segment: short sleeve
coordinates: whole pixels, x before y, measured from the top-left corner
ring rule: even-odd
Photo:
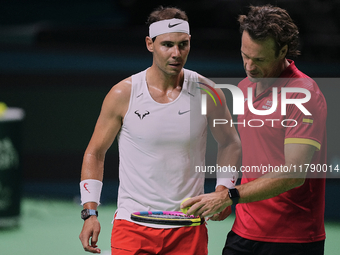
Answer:
[[[311,91],[311,99],[302,105],[312,114],[310,115],[306,115],[295,105],[291,104],[287,106],[286,119],[291,120],[289,126],[295,126],[293,127],[286,127],[285,134],[285,144],[308,144],[316,147],[317,150],[320,150],[326,129],[327,107],[325,99],[321,92],[319,93],[315,91]],[[292,93],[286,97],[293,98],[303,98],[306,96],[302,93]]]

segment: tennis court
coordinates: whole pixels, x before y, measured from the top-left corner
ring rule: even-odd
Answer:
[[[25,120],[23,128],[23,169],[24,195],[21,205],[21,224],[18,228],[0,229],[0,255],[80,255],[91,254],[84,251],[78,237],[83,224],[80,214],[79,198],[72,199],[80,193],[78,183],[83,155],[99,113],[102,101],[112,85],[149,66],[151,57],[145,46],[145,38],[148,28],[142,25],[150,11],[160,3],[153,1],[92,1],[60,0],[56,1],[20,0],[3,3],[2,7],[4,11],[0,17],[0,101],[10,106],[23,108],[25,112]],[[326,98],[328,110],[327,135],[328,164],[333,166],[340,165],[339,140],[340,121],[339,114],[339,72],[340,66],[339,59],[340,25],[339,21],[340,1],[231,1],[211,0],[207,1],[177,1],[178,5],[189,12],[192,35],[191,53],[185,67],[211,78],[228,77],[245,77],[240,51],[240,33],[236,17],[252,2],[266,2],[286,8],[301,28],[302,55],[295,61],[299,69],[312,77],[319,77],[320,87]],[[116,208],[118,173],[118,152],[115,145],[107,153],[105,179],[99,212],[99,218],[102,228],[98,245],[104,255],[110,255],[111,220]],[[326,192],[326,232],[325,255],[340,255],[340,201],[339,197],[340,177],[335,172],[332,180],[327,179]],[[220,255],[227,235],[234,221],[234,214],[222,222],[208,222],[209,240],[209,255]],[[61,185],[59,181],[68,183],[68,186]],[[206,19],[207,9],[211,15]]]
[[[1,254],[8,255],[15,255],[19,254],[32,255],[64,255],[69,254],[76,255],[89,254],[84,251],[78,238],[83,222],[80,218],[80,214],[81,206],[76,202],[69,200],[58,200],[31,198],[24,198],[22,202],[21,224],[18,228],[3,230],[0,231],[0,238]],[[209,240],[209,255],[215,255],[220,254],[225,241],[226,234],[231,228],[234,219],[233,215],[222,222],[208,222]],[[112,216],[117,206],[113,205],[102,205],[100,208],[100,220],[102,228],[98,245],[102,250],[103,255],[110,255],[110,237]],[[334,255],[339,254],[340,248],[339,238],[340,236],[340,222],[326,222],[326,231],[327,235],[325,251],[325,255]]]

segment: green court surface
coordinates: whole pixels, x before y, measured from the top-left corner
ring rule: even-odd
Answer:
[[[78,237],[82,227],[83,222],[80,217],[81,206],[72,201],[53,200],[25,198],[22,202],[21,223],[19,227],[10,229],[4,229],[0,230],[0,244],[1,250],[0,254],[5,255],[17,255],[21,254],[30,255],[78,255],[91,254],[84,251]],[[226,234],[230,229],[234,220],[232,215],[222,222],[208,222],[209,240],[209,255],[219,255],[224,245]],[[106,255],[110,255],[110,246],[111,220],[116,208],[115,205],[101,205],[99,209],[99,217],[102,227],[99,239],[98,246],[102,249],[102,254]],[[335,255],[340,253],[340,222],[326,222],[326,231],[327,235],[325,251],[325,255]]]

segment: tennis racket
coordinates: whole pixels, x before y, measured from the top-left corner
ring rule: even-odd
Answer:
[[[175,211],[139,211],[141,212],[136,212],[131,214],[131,220],[138,222],[166,225],[187,226],[196,226],[200,225],[204,223],[204,219],[202,219],[198,216],[189,215],[191,216],[189,216],[181,212]]]

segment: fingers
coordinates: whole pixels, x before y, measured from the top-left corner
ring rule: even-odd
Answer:
[[[88,246],[84,247],[84,250],[88,252],[95,253],[101,253],[101,251],[98,247],[97,249],[97,246],[91,247],[93,246]]]
[[[217,210],[209,209],[204,209],[203,206],[201,210],[200,208],[200,211],[197,212],[200,217],[211,217],[209,218],[214,217],[212,216],[219,213],[215,211]]]
[[[99,232],[100,231],[94,231],[91,239],[91,247],[96,248],[98,249],[95,250],[99,250],[99,254],[100,253],[100,249],[97,248],[97,244],[96,246],[98,240]]]
[[[196,216],[200,215],[200,213],[201,207],[205,204],[199,204],[201,203],[197,202],[191,206],[187,212],[187,215],[192,215]]]
[[[202,196],[196,196],[198,197],[194,197],[187,200],[181,204],[180,208],[182,209],[186,207],[189,207],[200,201],[200,197]]]
[[[207,194],[203,195],[202,195],[195,197],[189,199],[182,204],[180,208],[190,207],[188,211],[187,210],[187,215],[191,215],[205,217],[209,215],[212,216],[211,210],[206,211],[208,209],[206,205],[207,200],[208,196]]]
[[[94,244],[93,245],[91,241],[91,246],[89,245],[84,247],[84,250],[88,252],[95,253],[101,253],[101,251],[98,247],[98,246]]]
[[[92,221],[91,219],[87,219],[84,223],[83,229],[82,230],[79,236],[79,238],[85,251],[93,253],[101,253],[101,250],[97,247],[98,238],[100,231],[100,225],[98,221]]]
[[[225,218],[224,219],[230,215],[231,215],[232,211],[231,205],[230,207],[229,205],[228,207],[224,209],[224,214]]]
[[[228,195],[227,190],[226,188],[225,190],[217,192],[213,192],[208,194],[201,195],[190,199],[186,201],[182,204],[181,208],[186,207],[190,207],[190,208],[187,212],[188,215],[191,215],[203,217],[211,217],[216,220],[217,216],[213,216],[216,214],[224,210],[228,205],[228,203],[226,203]],[[220,219],[223,219],[227,217],[230,213],[226,212],[219,217],[223,217]]]
[[[89,238],[85,238],[81,236],[79,237],[82,243],[84,250],[88,252],[95,253],[101,253],[101,251],[96,244],[97,241],[93,241],[93,238],[91,238],[91,245],[89,245],[89,241],[90,237]]]
[[[189,215],[199,216],[199,215],[203,217],[202,214],[205,210],[202,207],[206,204],[202,202],[202,199],[204,199],[205,195],[199,195],[201,196],[194,197],[189,199],[183,203],[180,207],[181,209],[186,207],[190,207],[186,214]]]
[[[220,219],[220,214],[218,213],[216,214],[215,214],[207,219],[208,220],[216,221],[220,221],[219,217]]]
[[[228,217],[232,213],[231,206],[229,206],[226,208],[221,212],[217,214],[215,214],[211,217],[209,219],[213,221],[222,221]]]
[[[196,203],[192,206],[191,206],[187,213],[187,215],[191,215],[198,216],[203,217],[201,218],[212,216],[214,213],[212,209],[208,209],[210,208],[202,201]]]

